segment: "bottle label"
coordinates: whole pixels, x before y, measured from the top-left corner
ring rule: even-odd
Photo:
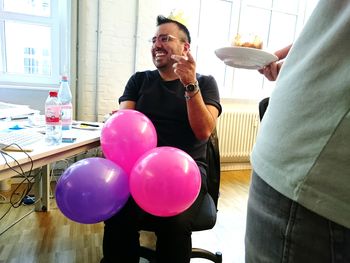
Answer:
[[[60,125],[61,123],[61,107],[58,105],[49,105],[51,106],[47,106],[45,110],[45,115],[46,123],[52,125]]]
[[[67,104],[65,105],[61,105],[61,117],[62,125],[71,125],[72,123],[72,106],[71,104]]]

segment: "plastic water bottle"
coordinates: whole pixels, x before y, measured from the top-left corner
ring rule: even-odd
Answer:
[[[72,94],[69,85],[68,81],[68,77],[65,75],[63,75],[61,81],[60,88],[58,93],[58,97],[60,101],[61,105],[61,114],[62,114],[61,118],[62,124],[62,128],[63,130],[67,130],[71,129],[73,112],[72,111]]]
[[[61,111],[61,107],[60,102],[58,99],[58,92],[56,91],[50,91],[47,99],[45,103],[45,113],[46,127],[45,140],[47,145],[56,145],[61,143],[62,137]]]

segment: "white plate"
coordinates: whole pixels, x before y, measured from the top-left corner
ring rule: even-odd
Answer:
[[[262,68],[270,63],[278,60],[278,57],[268,52],[258,49],[242,47],[226,47],[215,50],[215,53],[219,59],[221,59],[226,65],[231,66],[236,68],[253,69],[258,69]]]

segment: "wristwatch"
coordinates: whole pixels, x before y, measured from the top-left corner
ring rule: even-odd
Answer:
[[[185,88],[185,92],[191,93],[196,92],[199,88],[198,81],[194,82],[196,83],[191,83],[186,85]]]
[[[199,85],[197,80],[195,83],[191,83],[185,86],[185,96],[184,96],[187,101],[188,101],[192,98],[199,93],[200,90]]]

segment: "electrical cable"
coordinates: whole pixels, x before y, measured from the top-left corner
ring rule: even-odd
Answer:
[[[57,179],[55,175],[55,172],[54,172],[56,168],[54,167],[60,162],[64,162],[65,164],[65,168],[64,166],[63,171],[67,169],[69,167],[70,163],[69,164],[69,159],[61,159],[63,160],[58,161],[53,164],[51,169],[50,170],[49,179],[50,177],[50,198],[55,198],[53,188],[52,190],[51,182],[55,181],[57,184]]]
[[[11,170],[15,172],[19,177],[24,178],[16,187],[11,194],[9,203],[10,205],[3,215],[0,216],[0,221],[7,215],[12,208],[16,208],[20,207],[23,203],[24,197],[28,195],[34,185],[32,181],[38,176],[42,176],[42,171],[40,168],[38,173],[32,175],[33,169],[34,164],[32,159],[28,153],[22,149],[19,145],[15,144],[10,144],[0,149],[0,153],[4,160],[7,167]],[[18,147],[22,152],[26,154],[30,161],[30,170],[26,173],[21,166],[21,164],[11,155],[6,152],[6,147],[12,147],[14,146]],[[4,233],[10,228],[16,224],[35,210],[33,209],[17,220],[0,233],[0,237]],[[54,172],[56,163],[55,163],[50,170],[50,182],[53,180],[57,181],[56,177]],[[8,163],[8,158],[12,159],[16,163],[15,167],[18,167],[19,170],[17,170]],[[99,156],[102,152],[98,149],[94,149],[92,156]],[[26,186],[21,194],[15,192],[20,189],[26,182]],[[65,169],[69,167],[70,161],[69,159],[63,159],[66,165]],[[14,200],[14,196],[19,196],[20,196],[19,200]],[[53,191],[50,185],[50,190],[53,198],[54,198]],[[31,206],[38,202],[38,198]],[[85,154],[89,154],[88,150]],[[36,179],[40,181],[40,178]],[[75,158],[78,156],[76,154]]]
[[[15,144],[11,144],[4,147],[0,150],[0,153],[4,160],[7,167],[18,175],[24,178],[20,184],[18,184],[14,191],[12,193],[10,197],[10,206],[0,218],[1,221],[9,212],[11,208],[18,208],[23,202],[23,200],[24,196],[28,195],[28,194],[32,188],[33,184],[30,179],[32,175],[33,167],[33,161],[32,159],[27,152],[22,149],[19,145]],[[25,173],[20,163],[11,155],[6,152],[6,148],[9,147],[13,147],[13,146],[17,147],[25,154],[26,154],[30,161],[30,168],[28,172],[29,173]],[[27,182],[26,186],[22,192],[22,194],[18,194],[16,191],[21,187],[24,182]],[[17,170],[9,164],[8,159],[8,158],[12,159],[16,164],[16,167],[18,167],[19,171]],[[16,195],[20,195],[20,199],[14,200]]]

